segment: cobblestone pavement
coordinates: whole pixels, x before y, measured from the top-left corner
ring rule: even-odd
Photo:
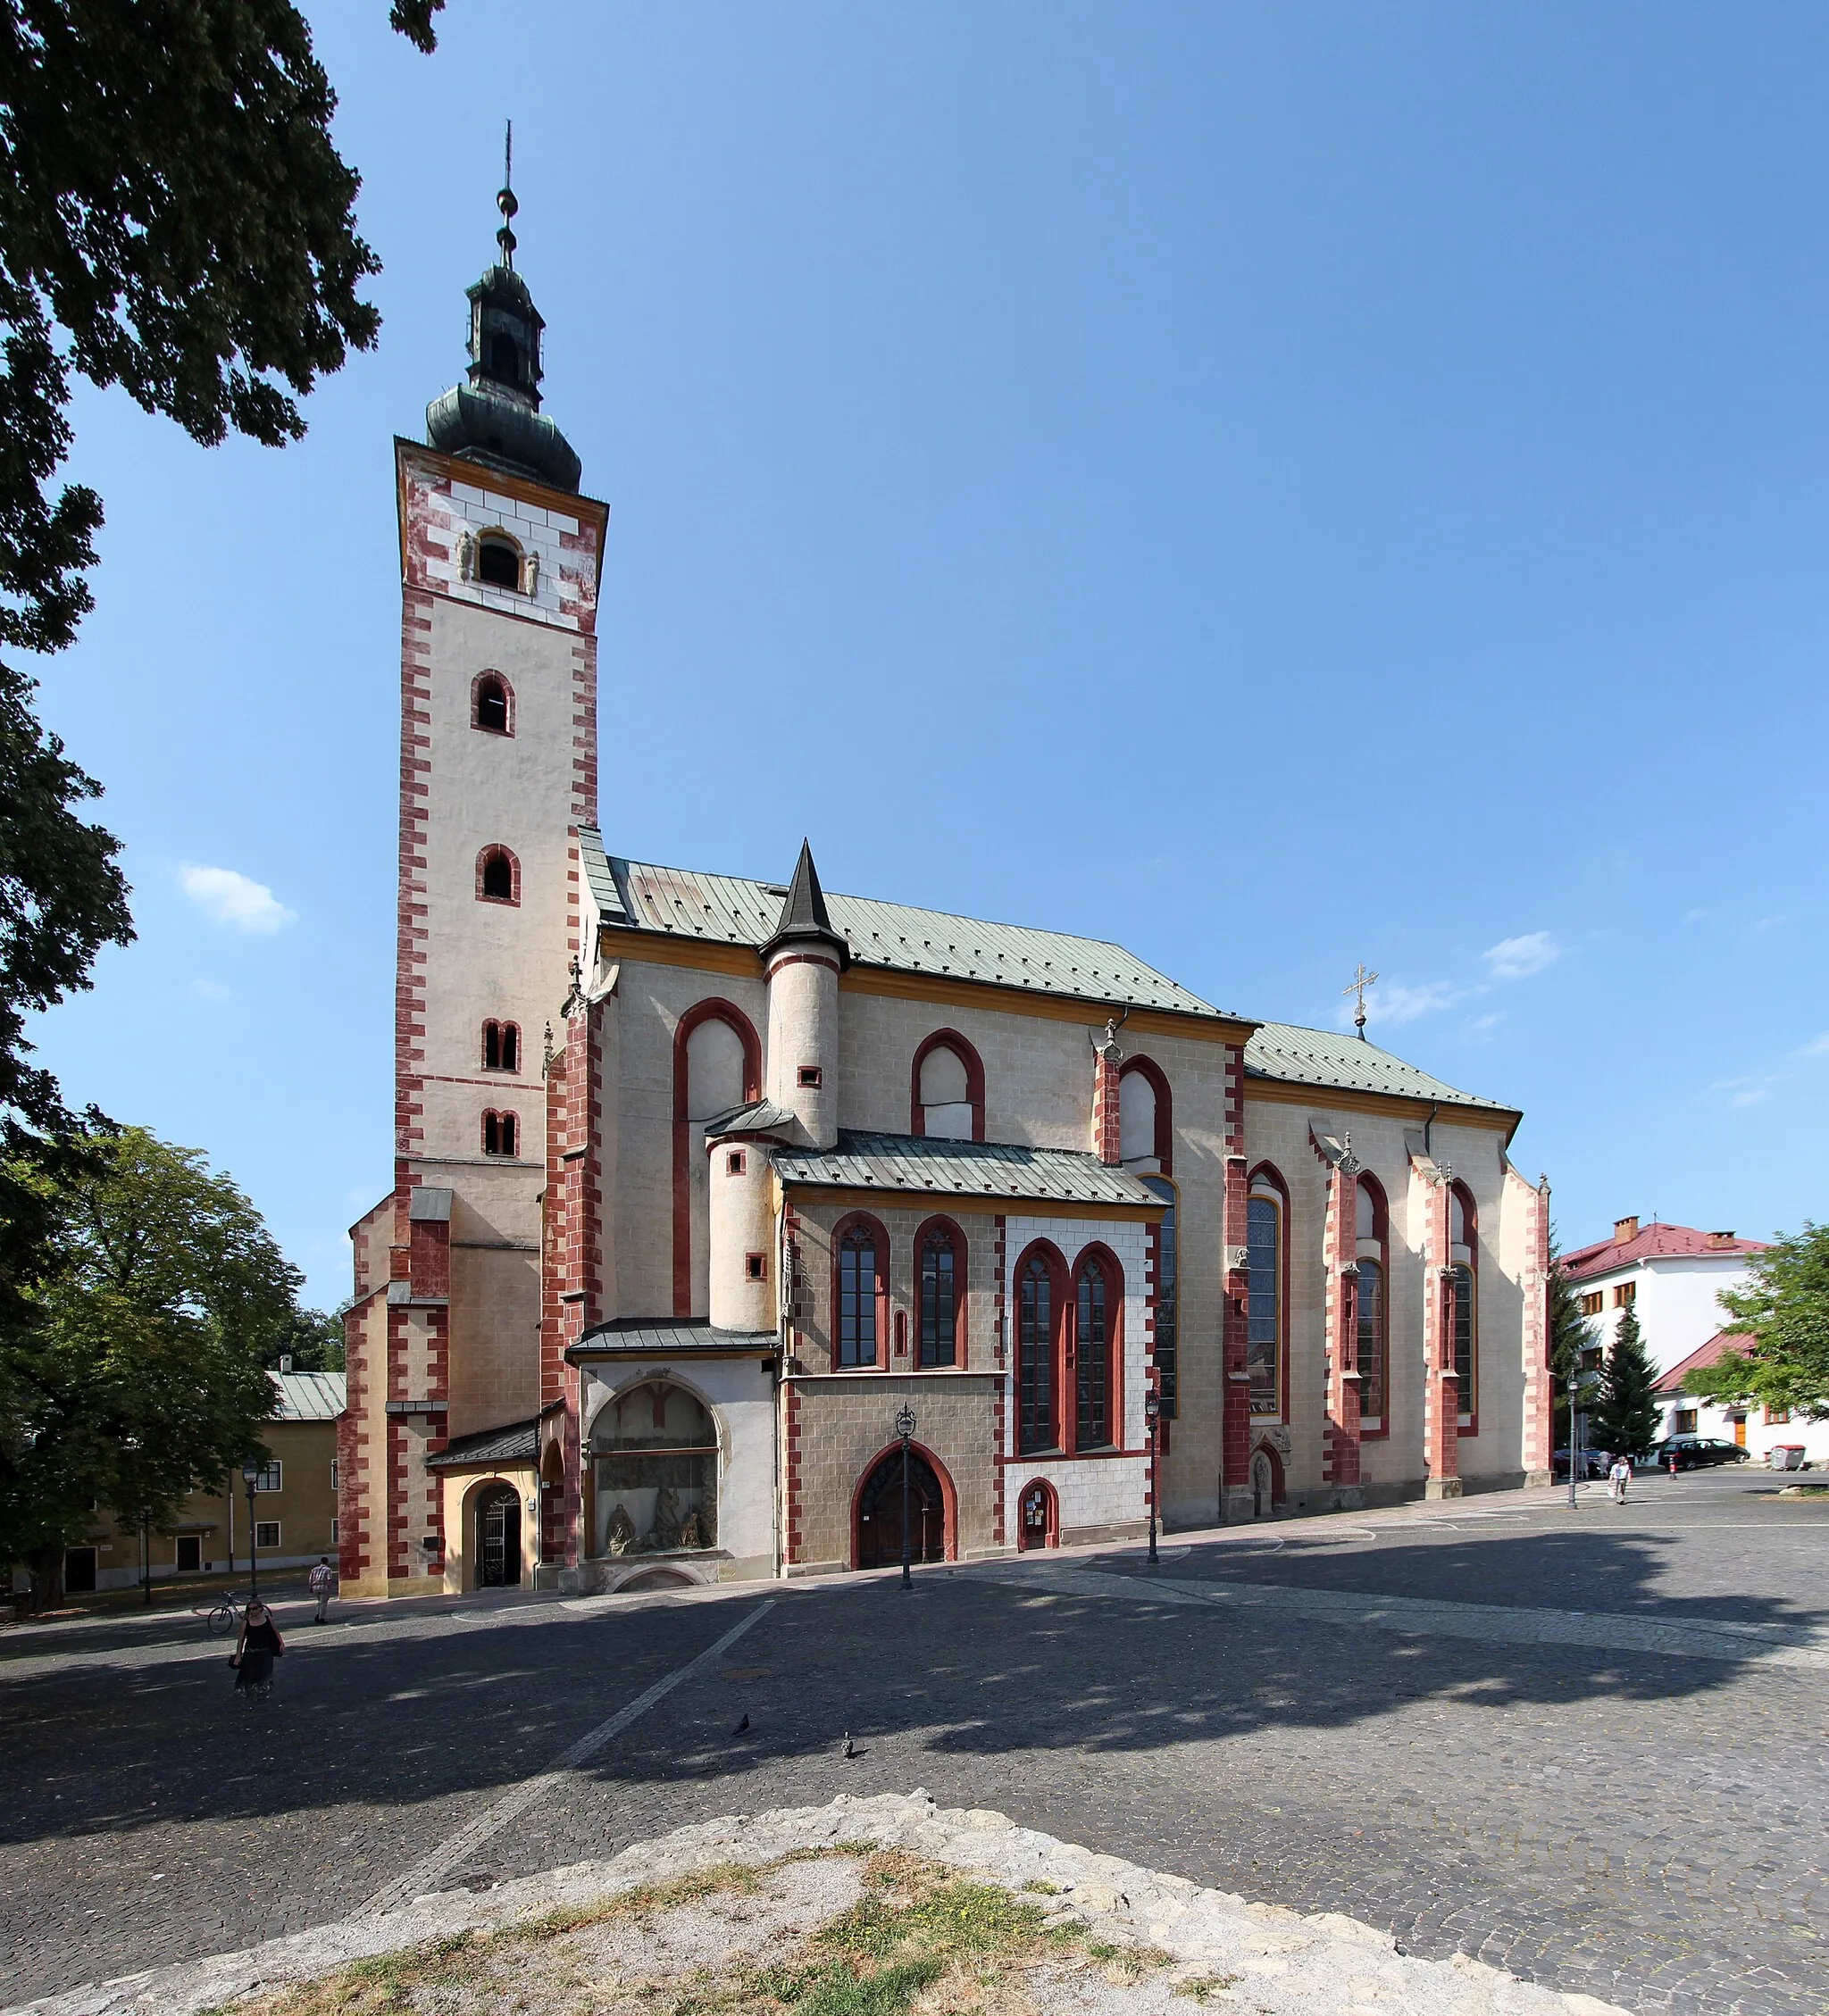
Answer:
[[[1591,1489],[1573,1515],[1545,1492],[1173,1541],[1153,1584],[1138,1552],[925,1572],[910,1593],[876,1578],[635,1607],[616,1602],[366,1606],[324,1632],[294,1618],[274,1702],[249,1712],[231,1697],[225,1647],[183,1618],[4,1634],[0,1648],[9,1795],[0,1814],[5,2002],[343,1917],[769,1597],[774,1605],[737,1645],[528,1803],[442,1880],[476,1885],[614,1850],[697,1818],[922,1786],[948,1805],[996,1805],[1026,1825],[1255,1897],[1373,1920],[1429,1956],[1464,1950],[1529,1979],[1678,2016],[1799,2016],[1829,2008],[1829,1503],[1779,1501],[1766,1480],[1740,1472],[1642,1481],[1623,1511]],[[1680,1626],[1687,1650],[1645,1650],[1645,1631]],[[1465,1605],[1492,1608],[1494,1637],[1468,1629]]]

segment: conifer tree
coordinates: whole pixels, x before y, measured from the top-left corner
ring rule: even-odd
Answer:
[[[1591,1325],[1580,1312],[1580,1292],[1569,1278],[1559,1257],[1557,1236],[1552,1227],[1550,1237],[1549,1301],[1549,1359],[1553,1387],[1555,1448],[1570,1447],[1568,1394],[1569,1373],[1580,1362],[1582,1353],[1594,1345],[1595,1338]]]
[[[1658,1374],[1645,1349],[1635,1310],[1629,1305],[1620,1314],[1591,1419],[1590,1440],[1592,1446],[1635,1458],[1644,1454],[1658,1438],[1660,1412],[1656,1392]]]

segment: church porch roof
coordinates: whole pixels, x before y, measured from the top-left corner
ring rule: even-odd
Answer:
[[[776,1152],[773,1161],[784,1186],[856,1188],[945,1197],[962,1203],[973,1198],[1140,1206],[1160,1212],[1164,1204],[1137,1177],[1083,1152],[1009,1144],[922,1137],[840,1129],[834,1149]]]

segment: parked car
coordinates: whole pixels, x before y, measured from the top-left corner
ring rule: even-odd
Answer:
[[[1611,1462],[1609,1453],[1584,1448],[1581,1452],[1581,1476],[1587,1479],[1606,1479]],[[1570,1473],[1571,1451],[1566,1448],[1553,1452],[1553,1476],[1558,1481],[1566,1481]]]
[[[1654,1445],[1649,1459],[1660,1468],[1668,1468],[1673,1454],[1679,1470],[1683,1470],[1749,1462],[1750,1451],[1733,1443],[1720,1438],[1687,1434],[1668,1437]]]

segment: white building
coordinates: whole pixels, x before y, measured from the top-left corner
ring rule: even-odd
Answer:
[[[1803,1451],[1803,1462],[1813,1467],[1829,1466],[1829,1421],[1811,1422],[1789,1412],[1763,1406],[1733,1407],[1719,1405],[1683,1393],[1684,1379],[1690,1372],[1714,1364],[1727,1350],[1745,1350],[1746,1337],[1721,1330],[1668,1370],[1659,1383],[1658,1396],[1664,1410],[1663,1434],[1693,1434],[1733,1441],[1748,1449],[1754,1461],[1769,1464],[1774,1448]],[[1800,1468],[1795,1456],[1777,1467]]]

